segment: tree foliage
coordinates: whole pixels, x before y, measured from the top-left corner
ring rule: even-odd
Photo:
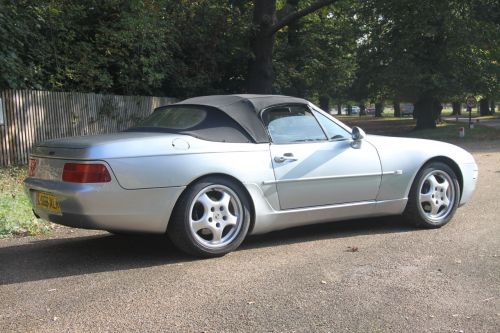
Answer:
[[[363,107],[366,101],[376,103],[404,101],[416,103],[422,127],[433,127],[439,101],[462,101],[466,95],[473,94],[484,99],[498,98],[499,87],[500,17],[498,2],[494,0],[363,0],[219,0],[201,1],[179,0],[86,0],[76,1],[54,0],[0,0],[0,89],[17,88],[99,92],[121,94],[149,94],[175,96],[181,98],[196,95],[252,91],[280,93],[339,103],[343,101],[356,101]]]
[[[404,100],[416,103],[416,112],[419,127],[433,127],[439,112],[439,100],[463,100],[469,93],[491,95],[498,91],[498,43],[493,42],[499,35],[498,6],[489,0],[464,1],[460,0],[439,1],[423,0],[417,2],[410,0],[368,0],[363,3],[360,12],[364,23],[364,32],[359,45],[359,70],[355,86],[357,93],[376,100]]]

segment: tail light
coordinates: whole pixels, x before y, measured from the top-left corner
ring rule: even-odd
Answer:
[[[28,176],[30,177],[34,177],[36,169],[37,161],[36,159],[30,159],[29,161],[29,165]]]
[[[111,181],[111,177],[109,172],[105,165],[101,164],[92,164],[70,163],[66,163],[64,166],[62,179],[66,182],[83,183],[103,183]]]

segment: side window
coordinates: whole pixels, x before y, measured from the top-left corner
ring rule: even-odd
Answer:
[[[300,105],[292,105],[290,106],[283,106],[267,109],[262,114],[262,119],[269,132],[273,143],[279,144],[312,141],[318,141],[327,140],[324,132],[311,112],[306,106]]]
[[[350,133],[322,114],[320,112],[313,110],[314,114],[325,131],[327,135],[329,140],[342,140],[347,139],[351,137]]]

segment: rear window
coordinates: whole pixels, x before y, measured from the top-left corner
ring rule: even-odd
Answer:
[[[171,106],[157,108],[150,116],[141,121],[138,125],[127,130],[137,132],[157,132],[174,133],[188,135],[201,139],[209,141],[241,143],[253,142],[246,131],[234,120],[225,113],[215,108],[195,105],[173,105]]]
[[[207,111],[199,108],[189,107],[176,107],[174,108],[164,108],[155,110],[155,112],[141,122],[137,127],[155,127],[178,130],[183,130],[195,127],[204,121],[207,116]]]

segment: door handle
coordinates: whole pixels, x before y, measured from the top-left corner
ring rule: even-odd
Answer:
[[[274,157],[274,161],[277,163],[282,163],[286,161],[297,161],[297,158],[294,158],[294,155],[291,153],[286,153],[282,156],[276,156]]]

